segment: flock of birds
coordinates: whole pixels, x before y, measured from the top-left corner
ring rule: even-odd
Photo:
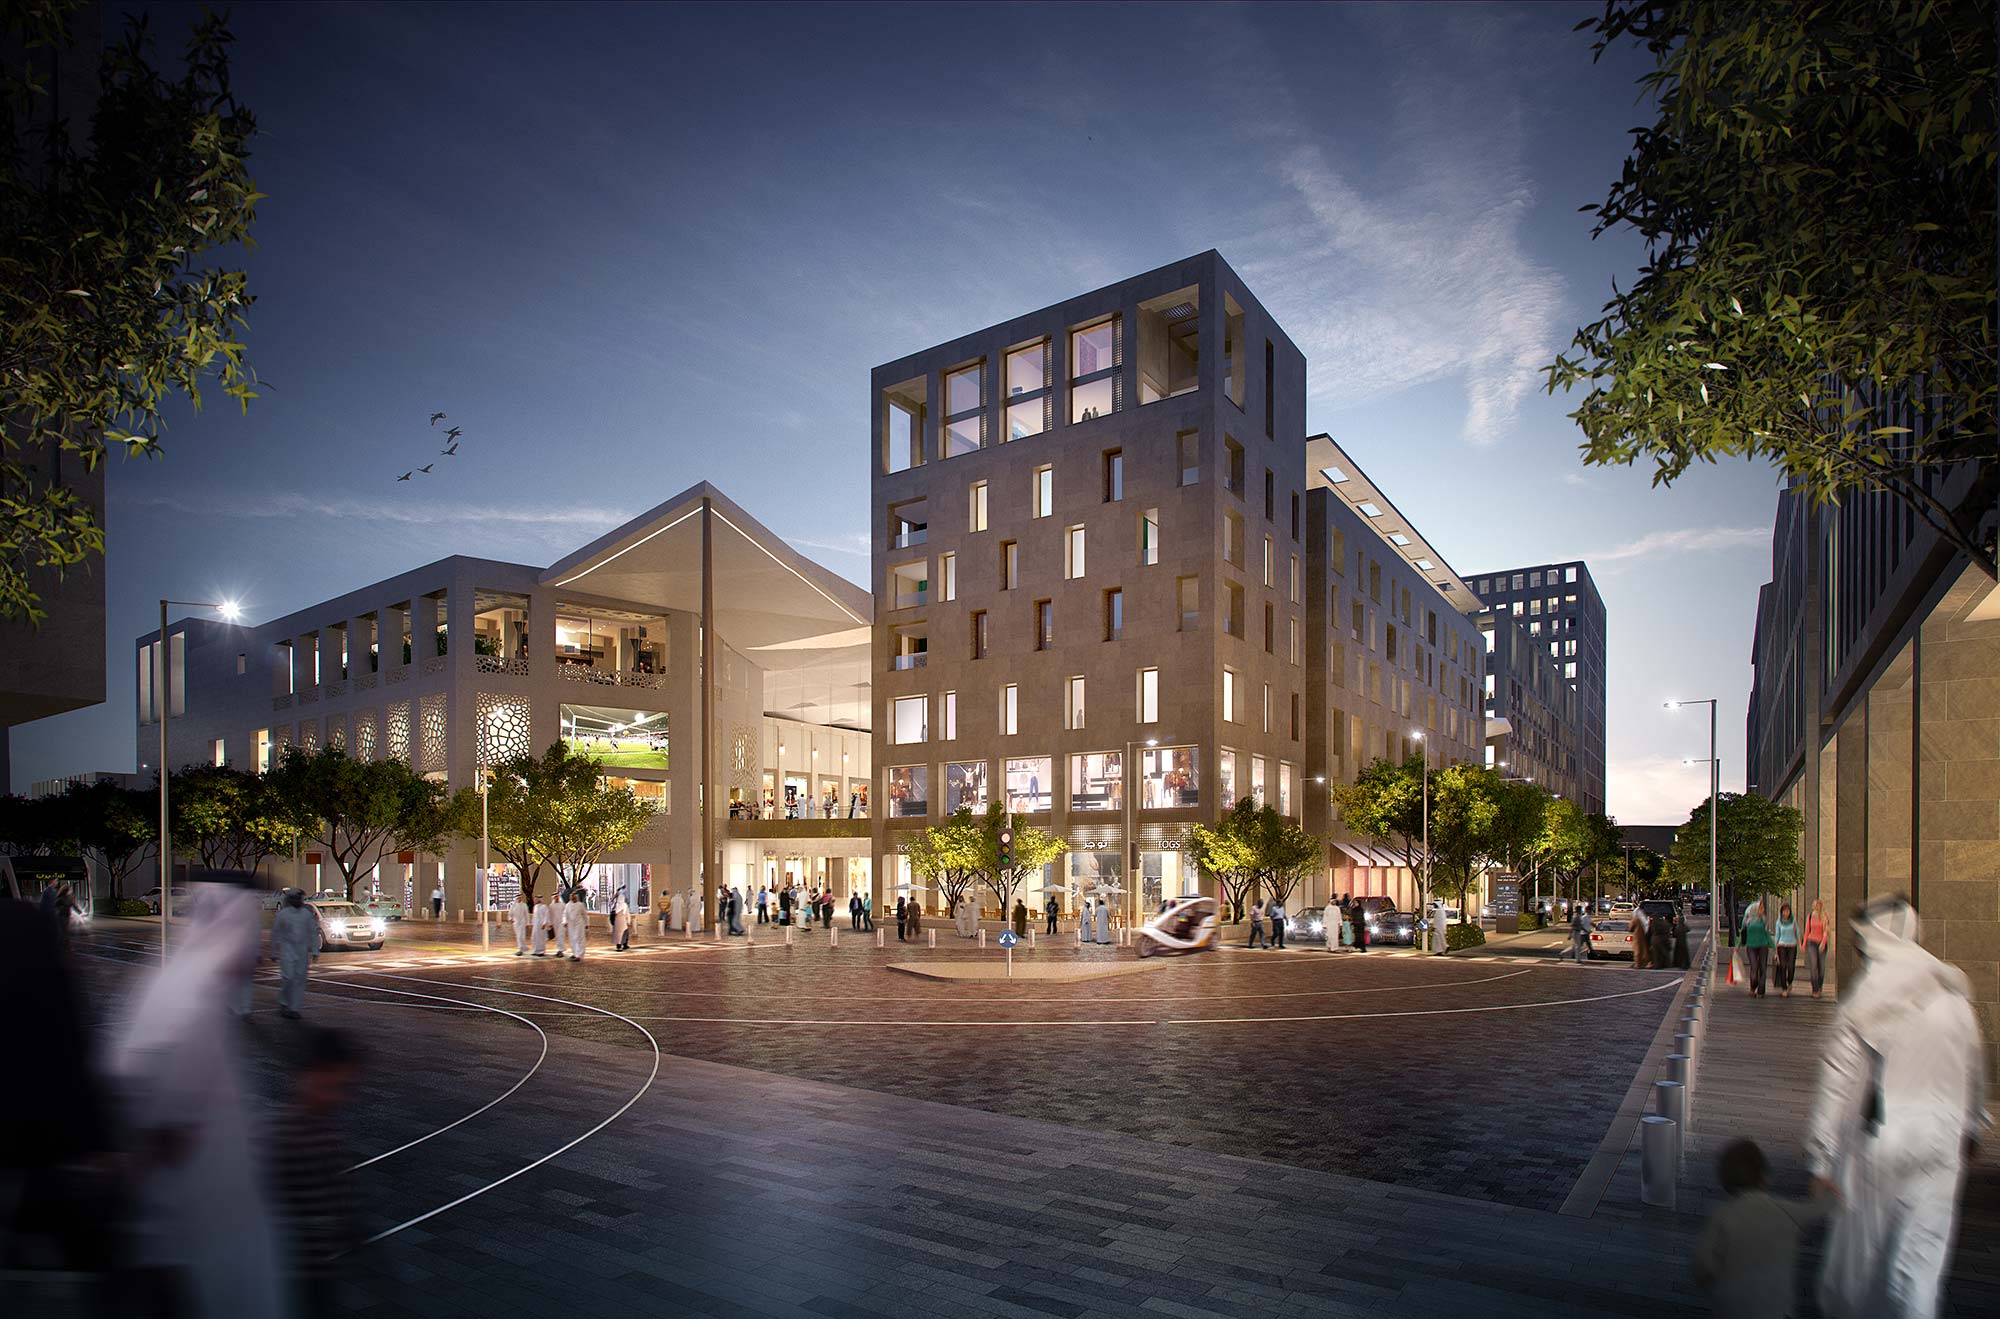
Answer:
[[[442,433],[447,442],[446,447],[440,450],[440,456],[451,457],[458,453],[462,428],[455,426],[445,429]],[[412,480],[415,474],[431,474],[435,465],[435,459],[432,462],[410,470],[395,478],[398,483]],[[447,419],[446,413],[439,411],[430,415],[430,426],[436,428],[439,422]]]

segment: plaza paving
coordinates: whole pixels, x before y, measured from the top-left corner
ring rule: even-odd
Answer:
[[[576,1307],[672,1314],[1418,1314],[1453,1306],[1472,1314],[1700,1313],[1684,1266],[1693,1218],[1633,1212],[1615,1182],[1594,1215],[1557,1214],[1605,1133],[1678,987],[1678,976],[1614,967],[1529,966],[1507,960],[1228,951],[1083,985],[943,984],[887,973],[886,962],[975,956],[943,931],[934,951],[847,938],[841,946],[667,940],[623,956],[596,949],[584,963],[480,956],[464,930],[402,929],[383,952],[323,956],[308,1014],[359,1032],[372,1056],[353,1131],[367,1197],[370,1231],[393,1234],[367,1251],[356,1299],[366,1314],[538,1314]],[[277,1091],[295,1031],[265,1012],[249,1025],[263,1088]],[[1040,961],[1131,958],[1130,950],[1043,946]],[[108,1006],[130,969],[90,962]],[[133,935],[107,931],[99,956],[130,960]]]

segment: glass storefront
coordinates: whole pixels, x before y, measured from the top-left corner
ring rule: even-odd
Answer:
[[[1074,811],[1098,810],[1115,811],[1123,808],[1122,752],[1104,752],[1074,755],[1070,756],[1070,809]]]
[[[977,814],[984,812],[988,801],[987,790],[988,765],[986,761],[948,762],[945,767],[946,802],[945,807],[947,815],[965,808]]]
[[[1141,790],[1140,807],[1148,809],[1158,809],[1199,806],[1200,798],[1195,749],[1192,745],[1143,749],[1140,754]]]
[[[889,767],[885,772],[886,793],[891,817],[901,818],[922,817],[928,815],[928,766],[910,766]]]
[[[1050,811],[1053,785],[1051,757],[1010,759],[1006,761],[1005,784],[1008,810],[1013,813]]]

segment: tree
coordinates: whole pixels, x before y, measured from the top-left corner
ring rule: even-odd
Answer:
[[[1595,865],[1619,859],[1620,837],[1616,825],[1602,813],[1587,813],[1567,798],[1553,798],[1549,802],[1534,853],[1541,866],[1552,874],[1556,891],[1567,889],[1572,897],[1579,897],[1582,876]]]
[[[30,569],[67,569],[102,556],[104,528],[85,497],[57,476],[63,465],[95,471],[113,446],[133,456],[157,454],[164,411],[178,398],[198,408],[210,381],[245,408],[256,393],[238,335],[252,300],[244,272],[215,266],[222,252],[247,242],[258,199],[245,165],[255,119],[231,94],[227,24],[211,15],[193,27],[180,77],[169,79],[153,68],[146,22],[135,16],[103,56],[88,143],[82,147],[38,71],[71,45],[70,19],[79,6],[60,0],[16,0],[0,10],[0,47],[15,52],[0,73],[0,423],[0,618],[40,620],[39,596],[29,582]]]
[[[995,894],[1002,919],[1006,917],[1020,883],[1031,874],[1037,873],[1069,849],[1066,840],[1022,822],[1016,816],[1012,822],[1012,864],[1004,867],[1000,864],[999,833],[1009,825],[1009,817],[1001,803],[990,803],[980,827],[979,873],[989,890]]]
[[[1423,759],[1413,756],[1400,765],[1380,757],[1361,770],[1354,784],[1336,784],[1329,788],[1330,798],[1345,827],[1354,834],[1399,847],[1407,866],[1415,873],[1423,869]]]
[[[1234,921],[1240,921],[1244,903],[1261,889],[1285,904],[1300,883],[1324,864],[1323,842],[1272,807],[1245,796],[1213,827],[1198,824],[1191,827],[1185,847],[1201,867],[1215,874]]]
[[[48,854],[58,845],[60,828],[46,798],[30,798],[12,794],[0,795],[0,855],[23,856]]]
[[[142,789],[128,789],[114,783],[100,781],[87,784],[72,784],[60,799],[60,812],[66,820],[65,831],[80,849],[95,856],[106,874],[112,898],[122,898],[125,881],[132,875],[140,859],[156,846],[158,829],[154,795]]]
[[[304,834],[304,822],[277,796],[268,778],[225,766],[191,765],[172,772],[170,780],[170,829],[175,849],[195,855],[204,868],[254,871],[267,856],[290,850]]]
[[[1658,109],[1596,214],[1594,235],[1629,227],[1648,245],[1642,271],[1546,370],[1548,390],[1589,389],[1573,417],[1585,434],[1585,462],[1624,465],[1651,458],[1657,485],[1725,455],[1769,459],[1816,503],[1873,490],[1892,496],[1993,577],[1995,550],[1970,519],[1939,493],[1943,468],[1978,461],[1987,504],[1999,468],[1995,430],[1996,64],[1991,5],[1962,1],[1758,5],[1726,0],[1610,0],[1594,27],[1597,55],[1624,39],[1641,42],[1657,62],[1639,83]]]
[[[1666,860],[1650,849],[1636,848],[1626,855],[1631,887],[1636,895],[1649,898],[1670,897],[1676,895],[1679,886],[1666,875]]]
[[[389,856],[401,850],[438,850],[450,822],[444,787],[416,774],[406,762],[395,758],[368,762],[352,759],[340,748],[324,747],[312,752],[292,747],[266,777],[284,818],[297,822],[302,838],[321,845],[342,879],[345,896],[352,900],[356,883]]]
[[[1803,821],[1801,812],[1754,794],[1722,793],[1716,821],[1717,879],[1733,886],[1737,901],[1775,894],[1789,894],[1804,881],[1800,845]],[[1664,875],[1674,888],[1703,889],[1708,884],[1710,803],[1703,801],[1676,832]]]
[[[1518,834],[1531,840],[1534,835],[1515,819],[1523,812],[1514,789],[1534,786],[1505,784],[1497,773],[1480,766],[1460,764],[1433,772],[1429,812],[1429,830],[1432,859],[1430,882],[1432,892],[1456,895],[1464,919],[1467,892],[1490,867],[1500,862],[1505,855],[1507,840]]]
[[[629,788],[613,788],[600,783],[601,761],[571,754],[563,750],[573,763],[565,773],[565,783],[574,784],[588,766],[589,790],[569,790],[550,803],[547,831],[539,845],[542,858],[555,873],[559,886],[576,889],[605,853],[624,846],[655,816],[652,809],[639,801]]]
[[[486,834],[490,849],[512,865],[518,877],[522,899],[532,908],[545,862],[542,848],[551,831],[552,804],[572,791],[590,791],[597,786],[594,772],[586,780],[572,768],[566,747],[558,741],[544,757],[525,753],[491,766],[486,806]],[[473,840],[480,836],[479,805],[475,795],[461,818],[459,832]]]
[[[914,873],[929,882],[938,891],[944,913],[955,911],[965,894],[983,879],[985,860],[985,831],[983,822],[975,818],[970,808],[961,807],[942,823],[928,826],[909,838],[905,854]]]

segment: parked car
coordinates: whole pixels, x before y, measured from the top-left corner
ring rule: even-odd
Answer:
[[[322,950],[338,947],[364,947],[377,950],[383,946],[387,923],[382,918],[371,916],[354,903],[343,900],[315,900],[308,901],[307,907],[314,912],[319,924]]]
[[[1648,899],[1640,901],[1639,908],[1649,928],[1653,919],[1661,916],[1678,914],[1678,904],[1672,900],[1662,899]]]
[[[156,884],[140,897],[152,914],[159,915],[161,908],[161,888]],[[184,911],[191,896],[186,886],[174,885],[171,890],[172,903],[177,911]]]
[[[1690,900],[1690,914],[1695,915],[1711,915],[1711,896],[1705,889],[1692,894]]]
[[[1415,941],[1415,920],[1412,913],[1398,911],[1392,898],[1382,895],[1361,897],[1357,901],[1361,908],[1370,943],[1398,943],[1412,946]]]
[[[363,899],[359,905],[370,917],[378,917],[388,921],[398,921],[404,919],[404,910],[401,903],[392,899],[385,894],[375,893]]]

